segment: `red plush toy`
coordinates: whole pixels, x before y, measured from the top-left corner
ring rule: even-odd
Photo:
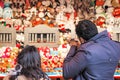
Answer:
[[[96,0],[96,6],[103,6],[104,4],[104,0]]]
[[[114,17],[119,18],[120,18],[120,7],[116,7],[118,8],[114,8],[113,13],[112,13]]]
[[[101,27],[101,28],[105,27],[103,25],[105,22],[105,18],[101,16],[100,15],[96,21],[95,20],[96,25]]]

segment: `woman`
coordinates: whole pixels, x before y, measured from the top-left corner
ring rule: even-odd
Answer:
[[[2,80],[49,80],[48,76],[42,71],[41,66],[41,60],[40,56],[36,47],[32,46],[26,46],[26,47],[22,49],[22,50],[17,57],[17,64],[14,71],[10,72],[11,73]]]

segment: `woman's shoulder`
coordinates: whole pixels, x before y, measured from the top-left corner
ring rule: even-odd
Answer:
[[[25,77],[24,75],[19,75],[16,80],[33,80],[33,79]],[[46,77],[47,78],[41,78],[38,80],[50,80],[50,79]]]
[[[33,80],[29,78],[28,78],[23,75],[21,75],[17,76],[18,77],[14,80]],[[2,79],[5,80],[10,80],[11,75],[10,77],[10,75],[6,76]],[[41,78],[38,80],[50,80],[50,78],[48,77],[44,77],[46,78]]]
[[[27,80],[27,78],[23,75],[19,75],[21,76],[16,76],[18,77],[14,80]],[[6,76],[2,79],[5,80],[10,80],[11,75],[7,75],[9,76]]]
[[[6,76],[2,79],[5,80],[9,80],[10,76],[8,76],[10,75]]]
[[[24,75],[20,75],[16,77],[18,78],[15,80],[28,80],[27,77],[24,76]]]

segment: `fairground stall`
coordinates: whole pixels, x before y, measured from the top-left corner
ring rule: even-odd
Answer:
[[[59,79],[63,79],[62,76],[62,63],[70,48],[69,41],[72,39],[77,39],[77,37],[75,33],[75,26],[78,22],[80,20],[87,19],[92,21],[97,25],[99,32],[103,31],[104,30],[108,30],[110,36],[113,40],[120,41],[120,0],[0,0],[0,76],[1,80],[4,76],[6,76],[9,71],[15,67],[16,63],[16,57],[23,47],[29,44],[30,45],[34,45],[38,48],[40,56],[41,56],[42,60],[42,69],[48,74],[50,78]],[[119,66],[118,66],[114,75],[115,79],[119,79],[120,77],[120,71]]]

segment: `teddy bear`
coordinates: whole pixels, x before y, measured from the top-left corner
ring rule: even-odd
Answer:
[[[114,8],[119,7],[120,7],[120,0],[111,0],[111,3]]]

